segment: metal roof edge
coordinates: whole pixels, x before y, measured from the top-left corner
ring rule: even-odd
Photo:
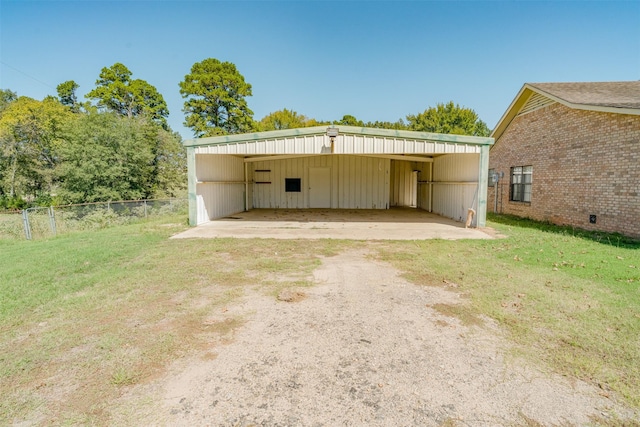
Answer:
[[[326,134],[327,125],[323,126],[318,126],[303,128],[288,129],[238,134],[225,135],[221,136],[197,138],[183,141],[184,146],[206,146],[232,143],[245,142],[295,136],[303,136],[317,134]]]
[[[437,141],[453,143],[480,145],[492,145],[494,142],[494,138],[463,135],[445,134],[400,130],[336,125],[324,125],[311,127],[249,133],[200,138],[184,140],[182,145],[189,147],[207,146],[228,144],[250,142],[280,138],[315,135],[326,135],[327,129],[331,127],[338,129],[339,134],[365,135],[369,136],[388,137],[407,139]]]
[[[492,137],[483,137],[466,135],[446,134],[424,132],[404,130],[388,129],[348,126],[333,126],[338,129],[340,133],[347,134],[354,134],[385,137],[392,137],[406,139],[437,141],[469,144],[482,145],[492,145],[494,141]]]

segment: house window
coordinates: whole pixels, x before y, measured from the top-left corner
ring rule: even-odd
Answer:
[[[285,178],[285,192],[301,192],[301,178]]]
[[[532,166],[520,166],[511,168],[511,182],[510,201],[531,202],[532,171]]]

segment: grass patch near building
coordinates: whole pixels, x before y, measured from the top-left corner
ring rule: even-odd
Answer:
[[[408,244],[400,242],[381,246],[381,258],[390,262],[405,273],[407,278],[416,284],[445,286],[467,297],[469,303],[455,310],[468,310],[467,318],[486,314],[508,330],[520,352],[562,374],[580,378],[600,387],[603,394],[619,393],[636,408],[640,407],[640,273],[640,243],[621,236],[575,230],[532,221],[501,217],[490,217],[489,225],[506,237],[493,240],[477,241],[421,241]]]
[[[324,240],[222,239],[168,239],[173,234],[186,228],[185,218],[176,216],[92,231],[81,231],[53,238],[30,241],[0,239],[0,419],[11,423],[71,425],[109,424],[111,404],[130,387],[143,384],[163,373],[171,361],[229,341],[247,319],[228,308],[252,291],[273,298],[302,297],[304,287],[312,285],[311,272],[320,265],[322,257],[359,249],[370,250],[403,271],[408,279],[420,285],[444,286],[465,296],[466,305],[435,307],[443,314],[460,317],[466,325],[481,325],[485,315],[494,319],[508,331],[519,352],[557,372],[599,385],[603,394],[621,394],[632,405],[640,408],[640,244],[614,236],[589,234],[515,219],[493,218],[489,224],[506,237],[493,240],[375,242]]]
[[[111,404],[126,387],[144,383],[163,372],[168,363],[179,357],[233,339],[233,331],[246,321],[242,316],[227,312],[227,306],[252,291],[275,298],[286,287],[309,286],[310,274],[320,263],[320,256],[331,256],[344,249],[348,242],[257,241],[246,239],[168,239],[171,235],[186,228],[184,217],[164,217],[143,222],[93,231],[78,232],[53,238],[30,241],[0,239],[0,396],[0,419],[10,423],[103,425],[108,422]]]

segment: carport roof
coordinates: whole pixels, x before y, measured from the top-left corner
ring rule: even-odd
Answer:
[[[200,147],[254,142],[278,139],[315,136],[326,136],[329,128],[336,129],[339,135],[355,135],[386,139],[399,139],[439,143],[485,146],[494,144],[494,138],[462,135],[445,134],[400,130],[347,126],[329,125],[331,126],[320,126],[251,133],[228,135],[185,140],[183,144],[187,147]]]

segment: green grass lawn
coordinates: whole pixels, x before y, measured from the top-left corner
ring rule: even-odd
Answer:
[[[453,308],[461,318],[473,318],[482,314],[493,318],[508,330],[513,341],[519,344],[519,350],[534,360],[541,360],[557,372],[586,380],[603,388],[604,392],[617,391],[634,407],[640,407],[640,243],[617,236],[583,232],[529,221],[502,217],[490,217],[489,225],[508,237],[494,240],[457,242],[447,241],[425,241],[409,244],[395,243],[382,251],[382,258],[391,262],[406,273],[406,277],[417,284],[432,285],[455,283],[455,289],[468,297],[469,304]]]
[[[110,402],[119,395],[121,387],[146,381],[161,371],[167,363],[177,357],[211,344],[212,336],[225,333],[242,324],[243,318],[211,325],[203,320],[253,287],[268,295],[275,295],[288,286],[309,286],[309,273],[320,264],[318,255],[333,255],[347,243],[334,242],[256,241],[226,239],[204,240],[168,240],[169,236],[187,227],[184,217],[165,217],[144,222],[94,231],[78,232],[53,238],[30,241],[0,239],[0,411],[0,423],[24,420],[44,424],[107,424]]]
[[[239,318],[213,324],[204,320],[212,314],[224,311],[226,306],[250,290],[274,296],[287,286],[310,286],[310,274],[320,263],[320,256],[329,256],[364,246],[403,271],[408,279],[420,285],[448,287],[467,296],[465,305],[446,308],[447,312],[470,322],[488,315],[505,328],[520,353],[554,371],[598,384],[604,393],[619,394],[633,407],[640,408],[640,244],[614,236],[589,234],[523,221],[494,217],[489,225],[508,237],[483,241],[353,242],[329,240],[306,241],[231,239],[168,240],[168,236],[187,227],[183,217],[167,217],[95,231],[78,232],[54,238],[30,241],[0,239],[0,423],[27,420],[35,424],[108,424],[110,403],[122,393],[122,388],[152,379],[177,357],[211,346],[213,336],[224,336],[246,320]]]

